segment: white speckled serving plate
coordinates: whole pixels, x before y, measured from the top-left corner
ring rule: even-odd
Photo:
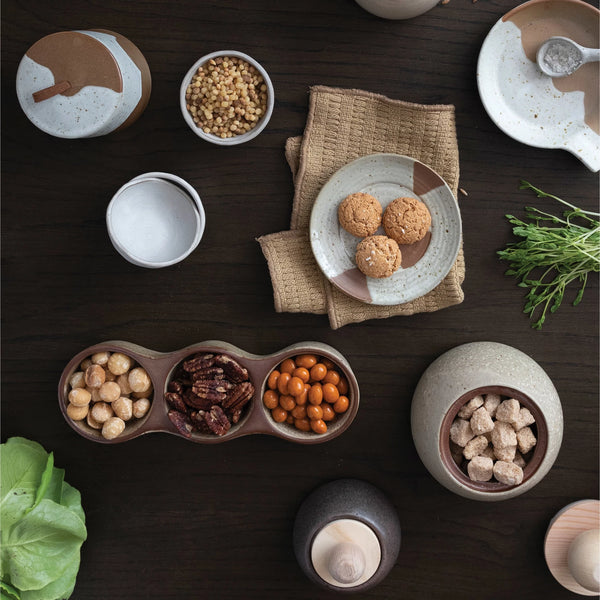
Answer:
[[[393,154],[373,154],[355,160],[338,170],[322,188],[313,206],[310,222],[310,241],[317,263],[330,282],[348,295],[364,302],[379,305],[402,304],[419,298],[436,287],[445,277],[456,260],[461,240],[461,221],[459,208],[452,192],[444,180],[434,171],[422,163],[409,157]],[[403,256],[403,266],[389,278],[381,279],[367,277],[357,269],[354,258],[356,247],[361,238],[353,236],[340,227],[338,219],[338,206],[345,197],[356,192],[368,193],[377,198],[384,209],[395,198],[405,196],[418,198],[426,204],[432,216],[432,226],[424,241],[408,246],[400,246]]]
[[[567,150],[576,156],[592,171],[600,170],[599,83],[599,63],[589,63],[568,77],[554,79],[542,73],[536,62],[536,54],[539,47],[549,37],[558,35],[569,37],[584,46],[599,48],[600,10],[580,0],[531,0],[508,12],[491,29],[482,46],[478,60],[477,77],[479,92],[486,111],[499,128],[515,139],[531,146]]]

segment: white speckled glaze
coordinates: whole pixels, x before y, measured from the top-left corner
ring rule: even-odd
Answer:
[[[428,11],[438,4],[439,0],[355,0],[361,7],[371,13],[382,18],[396,20],[413,18]]]
[[[443,354],[428,367],[422,376],[414,392],[411,411],[411,424],[414,443],[422,462],[437,481],[454,493],[472,499],[484,501],[499,501],[522,494],[538,483],[547,473],[555,461],[561,445],[563,432],[563,415],[559,396],[551,380],[542,368],[531,358],[516,348],[495,342],[473,342],[456,347]],[[538,468],[521,484],[506,490],[493,492],[474,489],[454,476],[442,460],[440,449],[440,432],[444,418],[452,405],[462,396],[472,389],[496,386],[512,388],[527,397],[538,407],[545,419],[547,428],[547,446]]]

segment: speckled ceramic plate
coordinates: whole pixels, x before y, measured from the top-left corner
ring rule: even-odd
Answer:
[[[550,37],[558,35],[568,37],[587,47],[599,48],[600,10],[580,0],[531,0],[510,11],[495,24],[483,43],[478,60],[477,77],[479,92],[486,111],[499,128],[515,139],[531,146],[567,150],[576,156],[592,171],[600,170],[599,79],[598,62],[586,64],[570,76],[554,79],[543,74],[536,64],[536,54],[540,44]]]
[[[461,242],[461,222],[458,204],[446,182],[434,171],[422,163],[409,157],[393,154],[374,154],[357,159],[338,170],[322,188],[312,209],[310,224],[310,236],[312,249],[319,266],[330,282],[348,295],[366,303],[381,305],[403,304],[420,297],[435,288],[446,276],[456,259]],[[432,216],[432,225],[426,237],[416,244],[400,246],[403,258],[401,268],[390,277],[383,279],[370,278],[361,273],[355,265],[354,255],[360,238],[353,236],[340,227],[338,220],[338,206],[345,197],[356,192],[369,193],[378,199],[384,209],[395,198],[408,196],[418,198],[426,204]],[[376,233],[384,233],[382,229]]]

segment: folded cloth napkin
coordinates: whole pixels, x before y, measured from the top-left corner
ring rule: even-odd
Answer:
[[[419,105],[391,99],[365,91],[316,86],[311,88],[308,118],[303,136],[288,138],[286,145],[286,158],[292,171],[295,187],[290,230],[263,236],[257,239],[267,260],[273,287],[276,312],[305,312],[328,315],[331,327],[336,329],[346,324],[371,319],[433,311],[461,303],[464,297],[461,285],[464,279],[465,270],[462,246],[456,261],[443,281],[433,290],[416,300],[399,305],[385,306],[367,304],[348,296],[329,283],[317,265],[309,240],[309,223],[312,206],[321,188],[338,169],[356,158],[375,153],[394,153],[410,156],[428,165],[444,179],[456,197],[459,174],[459,164],[453,105]]]

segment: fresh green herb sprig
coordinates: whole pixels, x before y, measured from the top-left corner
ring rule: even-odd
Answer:
[[[507,245],[506,249],[498,251],[499,259],[509,262],[509,268],[504,274],[516,277],[519,281],[518,285],[528,289],[524,311],[532,320],[537,309],[539,316],[531,327],[541,329],[548,310],[553,313],[560,307],[567,286],[574,281],[580,281],[580,287],[573,302],[574,307],[582,300],[589,273],[600,271],[600,229],[599,214],[583,210],[553,195],[545,193],[528,182],[521,180],[520,188],[534,191],[539,198],[551,198],[568,207],[561,218],[533,207],[525,207],[527,222],[510,215],[505,216],[513,226],[513,234],[524,239]]]

